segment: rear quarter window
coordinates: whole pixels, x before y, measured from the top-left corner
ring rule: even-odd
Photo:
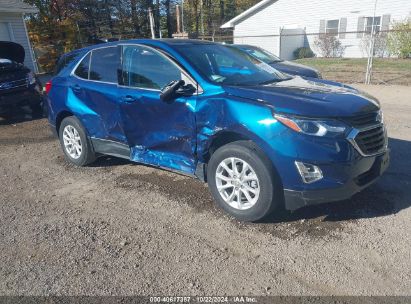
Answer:
[[[54,72],[55,75],[59,74],[62,70],[72,64],[79,56],[80,55],[79,52],[74,52],[61,56],[60,58],[57,62]]]
[[[84,57],[77,67],[74,73],[77,76],[84,79],[88,79],[89,77],[89,69],[90,53],[88,53],[87,56]]]

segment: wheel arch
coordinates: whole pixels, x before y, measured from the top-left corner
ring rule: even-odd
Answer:
[[[215,134],[211,139],[208,144],[207,148],[202,155],[202,160],[205,165],[203,169],[204,170],[202,178],[205,182],[207,179],[207,165],[213,153],[218,149],[223,146],[234,142],[241,141],[248,141],[261,151],[270,161],[272,168],[277,176],[280,177],[280,175],[273,159],[270,154],[271,150],[265,142],[260,138],[251,132],[242,132],[235,130],[222,130]],[[198,167],[196,171],[198,172]],[[198,174],[195,175],[199,176]]]
[[[252,139],[243,134],[237,132],[229,131],[221,131],[214,135],[209,144],[208,147],[207,151],[205,151],[204,155],[203,155],[205,163],[208,163],[212,155],[216,150],[225,145],[236,141],[245,140],[251,140]]]
[[[64,110],[65,111],[61,111],[56,117],[56,122],[55,126],[58,137],[59,135],[59,131],[61,123],[65,118],[72,116],[74,116],[74,114],[72,112]]]
[[[271,149],[269,147],[264,141],[255,134],[247,129],[242,128],[233,130],[229,129],[222,130],[213,135],[209,140],[202,154],[203,162],[208,163],[213,153],[219,148],[227,144],[238,141],[249,141],[256,145],[260,149],[265,153],[268,158],[273,162],[273,160],[270,156]]]

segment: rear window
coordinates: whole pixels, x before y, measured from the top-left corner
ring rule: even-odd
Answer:
[[[78,52],[74,52],[69,54],[64,55],[59,59],[55,68],[54,73],[56,76],[62,70],[68,66],[78,57],[79,53]]]
[[[119,58],[118,54],[117,47],[108,47],[97,49],[92,51],[91,55],[91,59],[89,75],[89,79],[92,80],[107,82],[112,83],[117,83],[117,71],[119,63]]]
[[[88,79],[89,73],[89,68],[90,52],[80,63],[74,72],[76,76],[77,76],[84,79]]]

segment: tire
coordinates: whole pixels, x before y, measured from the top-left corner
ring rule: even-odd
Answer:
[[[59,132],[59,137],[60,143],[66,158],[69,162],[77,166],[85,166],[95,161],[96,155],[92,146],[91,142],[86,134],[85,130],[82,126],[80,122],[77,118],[73,116],[68,117],[64,118],[60,125]],[[73,143],[70,147],[69,145],[65,144],[65,138],[69,138],[71,139],[75,138],[79,138],[79,142],[78,140],[71,141],[77,143],[77,147],[80,146],[81,150],[75,149]],[[70,137],[70,134],[75,136],[74,137]]]
[[[272,214],[276,208],[283,205],[284,197],[282,184],[270,160],[255,144],[250,141],[237,141],[221,147],[213,153],[207,167],[207,179],[210,190],[218,206],[239,220],[253,222],[258,221]],[[245,168],[249,168],[245,176],[239,177],[243,180],[233,179],[222,164],[224,161],[229,170],[233,170],[232,159],[234,159],[235,166],[240,172]],[[234,196],[235,200],[230,203],[230,196],[235,191],[240,194]],[[246,181],[246,180],[256,175],[258,179]],[[224,192],[223,194],[219,192],[219,187]],[[248,191],[251,187],[254,193]],[[249,193],[247,199],[245,192]],[[235,186],[230,185],[234,182]],[[227,178],[232,181],[226,181]],[[221,175],[225,177],[222,179]]]

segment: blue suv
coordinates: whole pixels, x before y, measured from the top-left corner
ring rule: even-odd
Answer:
[[[168,40],[138,40],[120,41],[78,50],[65,55],[59,61],[56,76],[46,85],[49,121],[58,137],[67,160],[76,165],[83,166],[93,162],[99,155],[111,155],[191,175],[207,182],[217,204],[230,214],[241,220],[258,221],[282,206],[291,211],[307,205],[346,199],[371,184],[386,170],[389,161],[386,132],[379,103],[375,98],[338,83],[322,80],[312,80],[282,74],[268,66],[257,65],[229,47],[205,41],[172,39]]]

